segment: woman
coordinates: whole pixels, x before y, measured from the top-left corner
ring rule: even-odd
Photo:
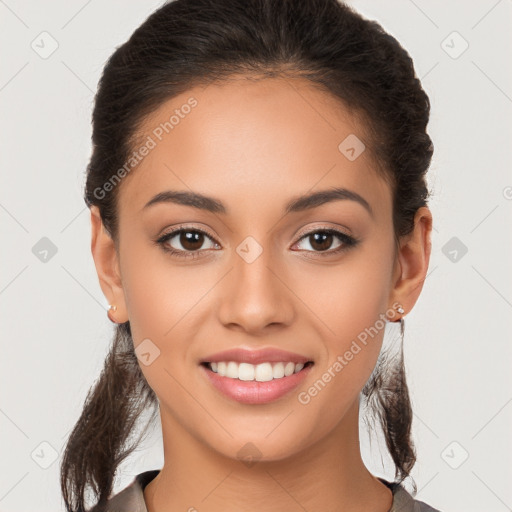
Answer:
[[[61,485],[67,510],[85,510],[87,489],[95,493],[95,510],[150,512],[240,510],[435,511],[412,496],[403,485],[417,459],[410,433],[412,415],[401,349],[392,356],[381,350],[386,325],[399,325],[403,337],[404,318],[418,300],[428,268],[432,222],[425,179],[434,148],[426,131],[430,107],[407,52],[379,26],[336,0],[176,0],[153,13],[109,59],[100,82],[93,114],[93,152],[87,172],[85,199],[91,210],[93,256],[102,290],[111,305],[108,316],[118,326],[102,372],[67,443],[61,467]],[[116,470],[145,433],[131,443],[137,421],[146,410],[151,410],[150,423],[160,414],[164,446],[164,468],[139,473],[127,488],[111,497]],[[394,482],[372,476],[361,459],[358,430],[360,401],[379,419],[397,474]]]

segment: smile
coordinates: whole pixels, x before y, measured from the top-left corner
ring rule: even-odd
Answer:
[[[307,365],[314,364],[310,361],[303,363],[295,363],[290,361],[286,362],[265,362],[256,365],[248,363],[232,361],[221,361],[217,362],[206,363],[210,370],[218,374],[219,376],[233,379],[237,379],[241,381],[249,381],[266,382],[290,376],[301,371]]]
[[[248,363],[228,361],[209,362],[200,363],[199,367],[209,383],[218,392],[224,397],[242,404],[260,405],[269,403],[282,398],[284,399],[304,381],[314,365],[310,360],[304,363],[282,362],[265,362],[255,365]]]

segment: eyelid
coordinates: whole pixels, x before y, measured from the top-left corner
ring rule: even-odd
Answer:
[[[186,223],[176,225],[168,230],[157,236],[157,240],[170,235],[179,233],[181,230],[188,229],[191,231],[197,231],[207,235],[217,244],[220,245],[220,244],[214,235],[207,229],[189,225]],[[297,239],[294,244],[301,240],[306,236],[319,231],[329,231],[340,232],[348,237],[355,238],[348,229],[345,229],[324,225],[323,225],[306,228],[300,231],[296,236]]]
[[[348,237],[355,239],[354,235],[350,231],[350,230],[346,228],[336,227],[325,225],[321,225],[319,226],[315,226],[304,229],[300,231],[297,235],[297,242],[301,240],[306,236],[319,231],[329,231],[338,232]]]
[[[184,223],[164,231],[164,232],[152,241],[163,250],[173,256],[184,261],[189,260],[195,260],[204,256],[205,251],[210,252],[212,248],[192,251],[188,251],[174,248],[169,245],[169,241],[183,232],[189,231],[192,232],[200,232],[212,241],[214,245],[220,247],[219,243],[213,235],[206,229],[193,226],[189,226]],[[216,247],[214,250],[219,250]]]
[[[360,240],[351,234],[349,229],[324,225],[320,225],[301,230],[296,236],[296,240],[293,244],[292,247],[314,233],[323,232],[329,233],[341,240],[342,244],[340,247],[334,250],[318,251],[300,251],[302,252],[316,254],[320,256],[327,256],[337,254],[345,250],[358,244]],[[222,248],[221,244],[217,241],[216,237],[212,235],[208,229],[190,225],[184,223],[173,227],[165,231],[154,240],[157,245],[164,245],[171,239],[178,234],[185,231],[199,232],[207,236],[216,245]],[[193,251],[187,251],[171,248],[163,249],[180,257],[198,258],[203,251],[211,251],[211,249],[200,249]]]
[[[180,224],[171,228],[167,231],[165,231],[160,235],[158,235],[157,240],[159,240],[165,237],[168,237],[172,235],[175,235],[184,230],[195,231],[202,233],[206,235],[210,238],[218,245],[220,245],[216,238],[210,231],[205,228],[200,228],[196,226],[192,226],[185,223],[184,224]]]

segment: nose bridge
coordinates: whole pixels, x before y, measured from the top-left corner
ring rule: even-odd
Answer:
[[[252,237],[248,237],[233,251],[232,260],[232,269],[229,275],[229,284],[227,292],[222,295],[219,313],[220,320],[224,325],[237,324],[245,330],[255,332],[271,324],[286,324],[290,322],[293,314],[293,307],[290,296],[278,273],[271,251],[266,249]]]

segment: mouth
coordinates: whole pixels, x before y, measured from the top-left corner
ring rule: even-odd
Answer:
[[[256,349],[251,349],[247,347],[238,347],[211,354],[198,362],[204,376],[212,387],[224,397],[245,404],[264,404],[278,400],[290,398],[291,392],[295,389],[304,381],[314,365],[314,361],[307,356],[283,350],[279,347],[267,347]]]
[[[257,364],[228,360],[219,360],[217,361],[202,361],[199,365],[201,372],[213,389],[223,397],[241,404],[252,405],[262,405],[274,402],[280,399],[285,400],[291,399],[293,391],[303,383],[314,365],[314,361],[306,360],[302,362],[286,361],[264,361]]]
[[[247,382],[255,381],[258,382],[267,382],[286,378],[303,371],[314,365],[314,361],[309,361],[297,363],[290,361],[284,361],[272,362],[268,361],[257,364],[253,364],[245,362],[231,361],[217,361],[205,362],[199,363],[205,368],[221,377]]]

